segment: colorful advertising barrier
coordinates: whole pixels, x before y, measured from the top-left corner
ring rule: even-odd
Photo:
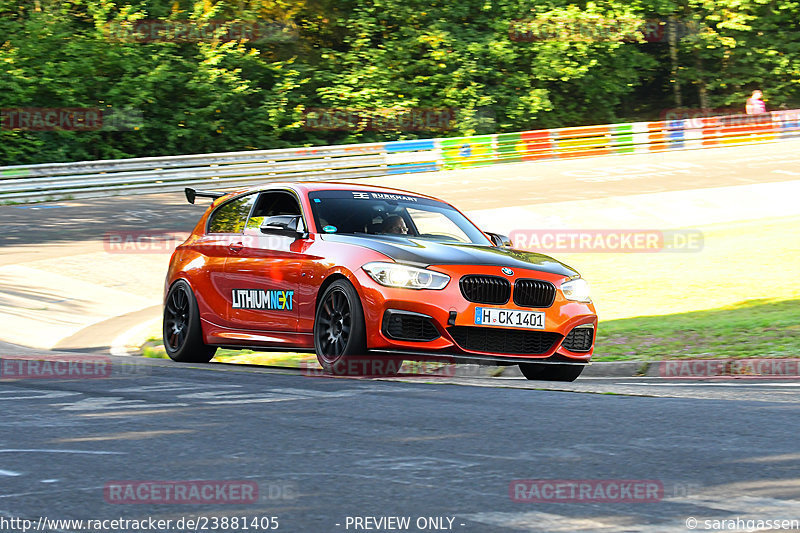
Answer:
[[[758,115],[729,114],[708,117],[706,112],[672,110],[660,121],[574,127],[461,137],[240,152],[0,167],[0,202],[22,202],[154,192],[178,191],[188,186],[227,188],[273,181],[332,180],[469,168],[495,164],[703,148],[778,141],[800,135],[800,110],[775,111]],[[26,115],[16,110],[4,110],[3,127],[18,128],[29,123],[30,108]]]

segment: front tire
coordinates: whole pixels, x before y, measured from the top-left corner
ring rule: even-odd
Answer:
[[[580,375],[586,365],[568,364],[554,364],[532,363],[521,363],[519,366],[522,373],[528,380],[537,380],[567,382],[575,381]]]
[[[352,284],[346,280],[340,279],[333,282],[324,292],[319,300],[314,323],[314,333],[315,349],[318,361],[326,373],[337,375],[359,376],[370,375],[391,375],[397,372],[389,362],[368,356],[366,348],[366,329],[362,305],[359,296]]]
[[[171,359],[178,362],[207,363],[212,359],[216,351],[216,347],[206,345],[203,341],[202,331],[197,303],[192,290],[188,283],[183,280],[178,280],[172,286],[167,295],[164,308],[163,331],[163,339],[166,352]]]

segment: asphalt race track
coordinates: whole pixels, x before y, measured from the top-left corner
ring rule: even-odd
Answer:
[[[800,382],[796,380],[727,379],[583,378],[574,383],[555,384],[510,377],[360,379],[330,378],[296,370],[224,364],[182,365],[169,361],[107,355],[115,337],[157,313],[167,253],[148,259],[97,252],[105,231],[189,232],[201,211],[177,194],[82,200],[40,205],[0,207],[0,247],[0,340],[25,339],[31,348],[0,342],[0,532],[159,531],[286,531],[290,532],[437,531],[490,532],[539,531],[677,532],[723,530],[716,521],[727,520],[725,531],[752,531],[758,520],[800,520]],[[546,212],[555,203],[675,193],[740,186],[783,187],[800,177],[799,143],[795,141],[750,147],[494,167],[443,174],[363,181],[435,194],[470,212],[523,207]],[[169,527],[150,529],[52,523],[65,520],[171,520]],[[163,486],[215,486],[219,489],[190,502],[164,497]],[[73,363],[67,376],[55,374],[56,360]],[[218,487],[245,486],[249,499]],[[157,481],[162,493],[135,490]],[[776,197],[775,216],[790,216],[781,203]],[[68,277],[75,293],[57,293]],[[240,517],[236,529],[220,517]]]
[[[453,517],[452,531],[686,531],[686,519],[800,518],[796,433],[799,421],[797,382],[683,383],[642,379],[592,379],[565,385],[563,389],[595,393],[537,390],[543,384],[517,379],[493,381],[490,385],[469,379],[453,383],[320,378],[287,371],[216,364],[203,367],[166,362],[113,358],[108,379],[42,380],[24,379],[2,383],[3,434],[0,440],[0,516],[33,519],[178,519],[182,517],[215,516],[278,517],[281,531],[345,532],[347,517]],[[254,481],[259,497],[245,505],[213,500],[203,504],[109,503],[103,489],[114,482],[199,480]],[[565,501],[515,502],[508,492],[513,480],[643,480],[659,486],[656,500],[603,503]]]

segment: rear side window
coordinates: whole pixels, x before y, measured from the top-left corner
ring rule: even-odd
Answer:
[[[255,199],[255,195],[251,194],[226,203],[217,209],[211,216],[208,226],[208,233],[242,233],[252,206]]]
[[[290,193],[284,192],[264,192],[259,195],[259,199],[247,223],[247,230],[258,230],[264,219],[268,217],[282,215],[302,215],[300,207],[296,199]]]

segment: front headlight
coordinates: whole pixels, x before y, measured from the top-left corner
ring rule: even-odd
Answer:
[[[417,289],[442,289],[448,284],[450,277],[444,274],[421,268],[412,267],[395,263],[373,262],[364,265],[362,268],[368,273],[373,280],[382,285],[390,287]]]
[[[561,283],[561,290],[565,298],[569,300],[588,303],[591,302],[589,284],[582,277]]]

